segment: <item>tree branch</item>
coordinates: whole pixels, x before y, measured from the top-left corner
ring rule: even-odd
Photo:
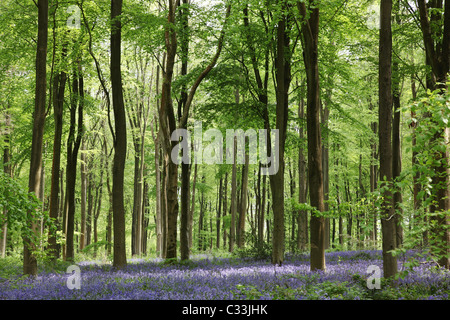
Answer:
[[[187,124],[187,119],[189,114],[190,104],[191,106],[196,91],[200,84],[203,80],[214,67],[216,64],[220,55],[223,46],[223,42],[225,34],[225,29],[231,10],[231,4],[228,4],[227,7],[225,21],[219,39],[217,50],[215,55],[212,59],[210,63],[203,71],[199,76],[193,85],[190,91],[183,111],[183,115],[181,119],[179,124],[180,128],[186,128]]]

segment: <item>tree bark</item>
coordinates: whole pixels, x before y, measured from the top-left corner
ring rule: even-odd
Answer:
[[[103,186],[103,182],[104,172],[105,168],[107,171],[106,161],[107,153],[105,140],[103,140],[102,143],[102,150],[104,150],[101,157],[100,179],[99,184],[97,191],[98,191],[97,204],[96,212],[94,212],[93,221],[93,233],[94,243],[98,243],[98,219],[100,215],[101,211],[102,204]],[[97,244],[94,248],[94,256],[96,256],[98,247]],[[89,236],[88,239],[90,238]]]
[[[48,0],[38,0],[37,4],[38,8],[38,33],[36,59],[36,76],[35,99],[35,105],[33,119],[33,134],[31,148],[30,170],[29,175],[28,189],[30,193],[34,193],[38,198],[40,194],[42,158],[43,138],[46,114],[46,91],[47,87],[46,83],[47,79],[46,74],[47,50],[48,28]],[[35,220],[33,211],[27,211],[27,227],[30,231],[23,236],[24,249],[23,264],[23,271],[25,275],[37,276],[37,261],[33,251],[36,247],[33,239],[37,232],[37,225]]]
[[[220,230],[221,224],[222,205],[223,189],[223,179],[221,176],[219,184],[218,201],[218,205],[216,217],[216,246],[218,250],[220,248],[221,234],[221,228]]]
[[[299,155],[298,165],[299,175],[299,204],[307,204],[307,161],[304,152],[303,147],[299,147],[298,153]],[[297,225],[298,223],[297,248],[302,251],[306,250],[308,242],[308,219],[306,210],[300,210],[298,214]],[[301,97],[300,97],[298,114],[300,119],[305,120],[304,107],[303,88],[302,84],[301,93]],[[304,141],[304,129],[302,125],[299,128],[299,136],[300,140]]]
[[[81,220],[80,222],[81,226],[80,231],[80,237],[79,250],[83,250],[86,244],[86,238],[87,240],[86,227],[87,224],[86,219],[86,214],[87,190],[87,186],[86,159],[87,161],[86,155],[84,151],[86,149],[85,140],[84,138],[82,139],[80,157],[81,158],[80,165],[81,192],[80,207],[80,212]]]
[[[163,73],[163,79],[159,112],[160,124],[163,134],[163,138],[162,142],[166,156],[171,154],[171,150],[177,145],[177,141],[170,142],[171,133],[176,130],[176,124],[171,93],[177,47],[177,36],[173,26],[175,23],[175,15],[179,2],[168,0],[168,25],[165,31],[166,54],[165,69]],[[177,222],[178,212],[177,189],[177,178],[178,166],[173,162],[169,158],[168,169],[166,173],[167,179],[167,192],[166,196],[167,204],[167,235],[166,259],[173,259],[177,257]]]
[[[322,149],[322,159],[323,177],[324,199],[324,211],[329,212],[329,206],[328,202],[329,198],[329,147],[328,145],[329,141],[328,137],[328,133],[325,133],[323,138]],[[324,129],[328,129],[328,120],[329,122],[330,109],[321,102],[321,122]],[[325,217],[325,249],[328,249],[330,245],[330,219]],[[328,88],[327,93],[328,99],[331,100],[331,90]]]
[[[112,196],[113,198],[112,192],[111,183],[110,179],[111,173],[109,162],[109,157],[107,156],[105,158],[106,184],[108,192],[109,205],[107,217],[106,234],[106,251],[107,255],[111,255],[111,245],[113,240],[112,237],[112,221],[113,209]],[[106,131],[104,127],[103,145],[104,149],[104,153],[106,156],[108,153],[106,139]]]
[[[84,81],[81,72],[81,61],[76,61],[74,67],[72,85],[72,94],[70,108],[70,125],[67,146],[66,186],[66,202],[67,206],[65,210],[66,218],[66,240],[65,259],[69,261],[74,260],[74,242],[75,220],[75,192],[77,171],[78,153],[80,147],[84,129],[83,128],[84,88]],[[77,120],[77,111],[78,113],[78,123]],[[76,135],[74,134],[77,129]]]
[[[152,128],[152,136],[154,141],[155,147],[155,176],[156,198],[156,214],[155,218],[156,230],[156,252],[158,257],[162,257],[163,247],[163,239],[162,216],[162,191],[161,184],[162,186],[161,173],[161,147],[162,147],[161,143],[162,133],[160,129],[158,129],[158,119],[155,115],[151,128]],[[156,73],[156,96],[159,97],[160,83],[160,67],[158,63]],[[157,108],[159,108],[160,102],[159,98],[157,98],[156,103]],[[159,61],[159,55],[158,58]]]
[[[182,260],[188,260],[190,252],[189,245],[189,213],[190,207],[189,203],[190,197],[190,164],[186,163],[181,164],[182,169],[181,176],[182,174],[181,183],[182,181],[181,190],[181,215],[180,238],[180,252]]]
[[[6,176],[12,177],[11,155],[10,144],[11,117],[9,114],[9,110],[5,110],[5,129],[4,133],[3,162],[3,171]],[[3,212],[0,212],[0,257],[4,258],[6,254],[7,242],[8,230],[8,226],[7,222],[8,218],[8,213],[7,209],[4,209]]]
[[[285,243],[284,216],[284,179],[285,163],[284,156],[287,126],[288,116],[289,90],[291,79],[291,66],[290,37],[288,31],[290,27],[290,22],[292,18],[291,13],[288,12],[287,3],[284,1],[280,1],[282,13],[276,29],[277,30],[276,39],[276,55],[275,62],[276,70],[275,74],[276,80],[276,128],[279,133],[279,149],[274,151],[278,153],[278,170],[275,174],[271,173],[270,178],[270,182],[272,194],[273,224],[272,251],[272,264],[277,265],[281,265],[284,260]]]
[[[111,57],[110,64],[112,96],[115,124],[114,158],[113,169],[112,201],[113,211],[113,227],[114,239],[113,266],[118,269],[125,267],[127,263],[126,256],[125,231],[124,185],[124,170],[126,157],[127,143],[126,117],[124,105],[121,70],[121,26],[122,0],[111,0],[111,19],[112,23],[111,36]]]
[[[377,189],[378,175],[378,155],[377,140],[375,137],[371,143],[371,153],[370,176],[370,192],[373,193]],[[374,213],[373,214],[373,222],[372,239],[376,248],[377,244],[378,232],[377,224],[376,209],[374,204],[373,209]],[[376,138],[378,135],[378,126],[377,122],[371,122],[371,128],[374,135]],[[369,109],[371,110],[373,109],[373,105],[371,101],[369,101]]]
[[[400,175],[402,170],[401,147],[401,115],[400,92],[400,78],[398,61],[394,59],[393,66],[393,71],[394,75],[393,80],[393,113],[394,111],[392,133],[393,131],[393,138],[392,142],[393,154],[392,158],[393,162],[392,168],[393,180],[394,182],[400,179]],[[402,204],[403,200],[402,195],[402,190],[398,186],[394,186],[393,200],[395,205],[394,211],[395,209],[396,246],[401,247],[403,240],[402,218],[403,214]]]
[[[242,168],[241,196],[239,215],[238,230],[239,228],[237,243],[238,247],[241,248],[245,245],[245,223],[247,212],[247,207],[248,201],[247,203],[248,181],[248,177],[249,155],[245,153],[245,162]]]
[[[190,163],[181,163],[181,189],[180,236],[180,252],[182,260],[188,260],[190,255],[189,238],[189,213],[190,207],[189,203],[190,197]],[[181,76],[187,75],[188,69],[189,37],[189,7],[188,9],[189,1],[187,0],[183,0],[183,7],[180,11],[180,20],[182,27],[180,34]],[[178,120],[180,121],[185,110],[188,106],[186,106],[188,96],[186,83],[184,84],[180,93],[180,99],[178,105]],[[185,125],[182,129],[186,129]]]
[[[59,195],[60,186],[59,185],[61,166],[61,150],[63,121],[63,115],[64,93],[66,84],[67,76],[65,72],[61,71],[54,76],[53,83],[53,99],[52,103],[54,112],[55,129],[53,145],[53,158],[51,180],[51,186],[49,210],[49,217],[55,224],[55,229],[50,228],[48,234],[48,252],[54,261],[58,256],[58,251],[56,233],[58,227],[59,205],[60,200]],[[65,52],[65,48],[63,48],[63,53]]]
[[[226,172],[225,175],[225,179],[223,187],[223,191],[224,195],[223,196],[223,205],[222,207],[223,211],[222,216],[224,220],[225,221],[225,218],[227,214],[227,200],[228,180],[228,172]],[[225,222],[223,224],[223,248],[225,249],[226,247],[228,235],[227,234],[227,230]]]
[[[191,251],[193,240],[193,220],[195,208],[195,204],[196,186],[197,177],[198,169],[198,163],[194,164],[194,172],[192,188],[192,194],[191,207],[189,211],[188,222],[188,226],[189,248]]]
[[[397,260],[390,251],[396,248],[394,205],[391,191],[392,185],[392,146],[391,142],[392,132],[392,69],[391,65],[392,51],[392,37],[391,22],[392,0],[382,0],[380,10],[379,71],[379,139],[380,175],[383,198],[383,202],[381,208],[381,219],[383,242],[382,246],[383,250],[383,269],[385,278],[393,277],[397,272]]]
[[[305,3],[299,3],[301,14],[304,20],[302,24],[302,32],[304,43],[304,59],[307,77],[307,123],[308,145],[308,170],[310,199],[311,205],[320,213],[324,211],[324,194],[322,160],[322,148],[320,122],[320,93],[318,63],[318,46],[319,24],[319,5],[315,0],[309,3],[308,13]],[[317,270],[325,270],[325,218],[312,212],[310,223],[310,230],[311,258],[310,267],[312,271]]]
[[[234,156],[232,168],[231,191],[231,216],[230,231],[229,248],[229,252],[233,252],[234,248],[236,231],[235,224],[237,205],[237,166],[236,162],[237,152],[237,139],[235,136],[234,141]]]
[[[441,94],[448,91],[447,83],[450,66],[450,1],[445,1],[445,7],[443,7],[443,1],[430,1],[427,6],[424,0],[418,0],[418,8],[427,61],[431,67],[432,71],[427,80],[428,89],[433,90],[439,89]],[[432,230],[433,236],[439,239],[440,245],[440,257],[439,264],[450,270],[450,214],[448,213],[450,208],[450,192],[449,152],[448,147],[435,155],[435,163],[439,164],[434,166],[434,176],[432,177],[433,193],[436,197],[437,205],[430,205],[430,213],[440,212],[436,220],[438,226]],[[448,128],[443,128],[435,136],[434,140],[441,140],[448,145],[449,137],[450,133]],[[444,9],[443,19],[443,23],[439,23],[442,18],[440,10]],[[429,14],[428,8],[436,9]]]

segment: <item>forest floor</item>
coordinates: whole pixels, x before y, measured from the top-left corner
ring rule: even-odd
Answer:
[[[381,278],[379,288],[368,288],[377,281],[375,269],[382,270],[381,252],[374,250],[353,251],[330,252],[326,254],[327,271],[310,272],[308,254],[287,255],[283,266],[273,266],[268,259],[257,259],[230,257],[216,257],[209,255],[196,255],[188,262],[167,263],[159,259],[129,259],[127,267],[121,270],[114,270],[110,263],[87,261],[77,263],[80,272],[78,279],[76,273],[68,273],[61,266],[59,271],[49,271],[42,268],[36,280],[20,275],[20,265],[17,260],[0,259],[0,300],[101,300],[105,299],[120,300],[239,300],[253,299],[267,300],[396,300],[400,299],[413,300],[450,300],[450,273],[421,258],[412,267],[411,258],[416,254],[409,252],[399,258],[399,269],[403,277],[394,281]]]

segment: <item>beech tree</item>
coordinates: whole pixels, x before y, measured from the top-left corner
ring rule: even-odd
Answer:
[[[320,86],[319,81],[318,58],[319,15],[320,14],[319,3],[315,1],[309,1],[308,8],[304,2],[298,4],[302,19],[302,33],[304,44],[304,60],[307,78],[307,115],[308,153],[309,185],[311,206],[317,209],[318,213],[313,213],[310,222],[310,232],[311,270],[325,270],[325,219],[319,214],[325,210],[324,203],[324,196],[322,160],[322,145],[320,123]]]
[[[392,133],[392,51],[392,32],[391,28],[392,10],[392,0],[382,0],[380,9],[379,74],[379,134],[380,174],[383,199],[381,210],[381,215],[383,259],[383,265],[384,277],[388,278],[394,276],[397,272],[397,260],[392,252],[396,247],[396,223],[393,198],[391,189],[392,185],[392,145],[391,141]]]
[[[279,1],[281,12],[276,31],[276,56],[275,60],[276,72],[276,129],[279,130],[279,157],[278,171],[274,174],[270,174],[270,181],[273,201],[272,205],[274,216],[272,251],[272,263],[282,265],[284,258],[284,243],[285,239],[284,222],[284,182],[285,162],[284,158],[286,137],[288,118],[289,90],[291,79],[291,57],[290,36],[288,31],[292,23],[292,14],[286,1]]]
[[[217,63],[222,50],[225,33],[224,27],[220,34],[216,52],[210,62],[206,67],[198,76],[191,87],[184,103],[183,110],[180,110],[180,118],[177,125],[171,94],[172,90],[172,81],[178,42],[177,33],[174,27],[176,20],[176,11],[179,6],[179,1],[168,0],[168,24],[165,31],[166,55],[166,61],[163,79],[159,112],[159,117],[164,139],[163,142],[165,152],[171,156],[173,148],[179,143],[175,140],[171,140],[172,133],[179,129],[186,129],[190,108],[196,92],[200,84]],[[167,246],[167,259],[172,259],[177,257],[177,220],[179,207],[177,197],[177,179],[178,165],[170,160],[168,166],[168,196],[167,200],[168,204],[167,221],[168,225]],[[183,237],[180,239],[184,242],[188,240],[185,229],[187,224],[183,223]],[[231,5],[227,5],[225,17],[225,25],[231,11]],[[184,250],[182,254],[184,259],[189,255],[185,251],[187,246],[183,244],[182,247]],[[189,176],[185,170],[183,176],[186,180]],[[183,214],[187,214],[188,206],[186,205]],[[182,192],[185,196],[183,202],[186,203],[186,193]],[[181,219],[185,221],[185,216]],[[186,187],[186,183],[182,184]]]
[[[373,2],[343,1],[200,1],[178,0],[156,1],[124,0],[26,2],[3,0],[0,5],[0,155],[3,166],[0,200],[1,251],[4,256],[24,248],[24,272],[34,275],[39,258],[57,261],[62,247],[62,258],[76,262],[79,257],[114,254],[114,267],[125,267],[128,256],[156,255],[171,262],[205,250],[228,250],[230,255],[249,255],[266,258],[276,265],[284,264],[286,245],[292,254],[310,252],[310,270],[326,270],[325,250],[383,249],[386,277],[397,275],[396,253],[421,245],[439,265],[448,267],[449,233],[449,185],[447,104],[450,13],[448,1],[382,1],[380,7]],[[195,152],[205,152],[194,143],[190,151],[191,163],[175,161],[171,154],[182,141],[171,135],[178,130],[196,130],[193,119],[203,121],[203,128],[267,130],[267,156],[278,142],[278,172],[265,176],[272,164],[253,160],[250,153],[238,164],[237,142],[222,151],[235,150],[233,164],[195,163]],[[37,211],[26,206],[19,188],[15,197],[4,184],[31,190],[30,203],[40,199]],[[38,21],[38,35],[29,27]],[[70,20],[80,27],[70,28]]]
[[[46,101],[47,79],[46,65],[47,61],[48,20],[48,0],[38,0],[37,4],[38,14],[38,30],[36,60],[36,70],[35,105],[33,119],[33,134],[28,187],[30,193],[34,193],[38,198],[41,194],[42,151],[43,145],[43,138],[46,115]],[[30,211],[27,214],[27,226],[30,231],[25,234],[23,239],[24,245],[23,273],[32,276],[37,276],[37,261],[33,250],[36,250],[37,223],[34,217],[34,212]]]
[[[445,5],[440,1],[430,1],[426,4],[424,0],[418,0],[418,8],[427,64],[431,67],[431,73],[428,77],[428,81],[430,91],[439,90],[441,94],[448,92],[448,74],[450,70],[450,1],[445,1]],[[434,187],[433,194],[435,202],[430,207],[430,213],[439,213],[435,219],[438,226],[432,232],[440,239],[442,254],[439,263],[450,270],[450,216],[448,212],[450,209],[450,195],[449,186],[450,182],[449,157],[449,151],[448,146],[436,152],[433,168],[435,172],[432,178],[432,183]],[[450,136],[450,132],[448,127],[439,129],[432,140],[439,140],[448,141]]]
[[[126,264],[125,225],[124,190],[124,173],[127,145],[126,115],[124,103],[121,70],[121,31],[122,25],[121,21],[122,7],[122,0],[111,0],[111,19],[112,23],[111,30],[111,60],[110,64],[113,108],[114,110],[114,121],[115,125],[114,140],[114,154],[112,192],[113,225],[114,231],[114,257],[113,265],[117,268],[123,268]]]
[[[73,62],[72,85],[72,91],[70,107],[70,125],[67,146],[67,156],[68,158],[66,168],[66,200],[64,212],[64,226],[66,226],[65,232],[66,236],[65,255],[66,260],[74,260],[74,253],[75,209],[75,189],[77,173],[77,169],[78,155],[84,132],[83,116],[84,110],[84,81],[81,68],[81,60],[77,60]]]

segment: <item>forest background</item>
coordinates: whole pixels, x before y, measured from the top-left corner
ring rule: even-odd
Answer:
[[[384,276],[397,274],[396,255],[411,248],[427,250],[437,265],[450,268],[448,126],[449,110],[448,81],[450,42],[450,1],[355,1],[349,0],[297,1],[145,1],[141,0],[83,1],[40,0],[34,1],[4,0],[0,5],[0,101],[2,165],[0,202],[2,225],[0,255],[21,255],[25,274],[36,275],[38,263],[105,257],[119,268],[126,265],[127,257],[155,255],[167,260],[188,259],[194,252],[231,252],[260,257],[270,257],[272,263],[282,265],[286,252],[311,252],[311,270],[325,270],[325,250],[383,249]],[[170,133],[179,128],[193,130],[194,121],[202,121],[204,131],[214,127],[225,135],[226,129],[279,129],[280,169],[275,175],[261,175],[263,164],[249,164],[248,155],[232,164],[174,164],[169,155],[178,142],[170,140]]]

